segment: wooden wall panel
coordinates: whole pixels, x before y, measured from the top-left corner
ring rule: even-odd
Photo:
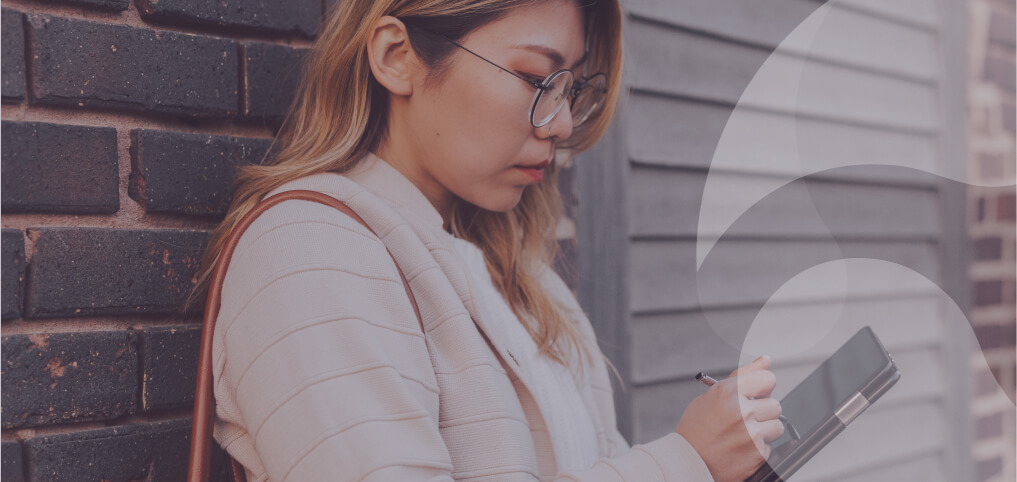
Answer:
[[[837,182],[794,180],[718,172],[691,172],[635,166],[630,175],[630,203],[629,232],[636,237],[659,236],[710,236],[799,237],[812,238],[833,236],[837,239],[933,239],[941,229],[936,204],[937,192],[929,189],[908,189]],[[722,194],[711,198],[706,214],[736,210],[745,205],[753,206],[731,227],[699,224],[704,188],[707,183]],[[787,183],[771,192],[755,204],[755,199],[781,183]]]
[[[935,0],[896,0],[892,1],[876,0],[835,0],[839,6],[855,8],[859,11],[902,22],[906,24],[923,27],[935,31],[940,30],[942,20],[939,3]]]
[[[747,351],[749,358],[765,353],[775,357],[778,366],[815,363],[835,349],[834,340],[843,340],[865,325],[870,325],[890,350],[905,350],[938,346],[943,335],[939,296],[931,295],[922,297],[874,298],[850,300],[843,303],[820,302],[814,303],[768,305],[764,307],[640,315],[635,316],[631,325],[633,381],[638,384],[657,383],[689,377],[702,370],[725,374],[734,368],[743,351]],[[753,331],[747,345],[739,342],[749,333],[744,321],[757,322],[767,329]],[[801,345],[818,340],[809,350],[797,350]],[[790,338],[791,343],[781,343],[792,334],[798,334],[798,338]]]
[[[933,136],[741,108],[732,118],[733,107],[638,92],[631,97],[624,112],[630,157],[641,164],[769,174],[795,178],[814,173],[835,178],[899,184],[935,186],[937,181],[907,170],[937,172],[937,139]],[[715,157],[722,133],[725,137],[724,149]],[[853,171],[842,166],[861,166]],[[877,167],[882,165],[897,167],[892,169]]]
[[[936,32],[920,26],[907,28],[883,14],[875,14],[862,8],[841,8],[842,1],[829,1],[824,4],[810,0],[776,0],[748,2],[728,0],[705,2],[694,0],[634,0],[628,4],[633,16],[682,28],[772,48],[780,47],[783,52],[905,76],[927,81],[934,80],[937,74]]]
[[[705,37],[652,23],[634,23],[629,33],[629,64],[633,88],[665,94],[743,106],[862,123],[869,125],[923,132],[935,131],[939,125],[935,86],[836,65],[806,60],[796,56]]]
[[[717,244],[698,273],[695,267],[695,241],[642,241],[636,240],[630,244],[630,308],[634,313],[669,311],[729,305],[763,303],[785,282],[804,270],[832,259],[851,258],[875,258],[905,266],[931,279],[938,279],[938,251],[933,243],[884,243],[844,242],[836,243],[794,240],[724,241]],[[867,266],[852,271],[851,277],[870,281],[865,285],[853,287],[851,293],[856,296],[875,295],[888,296],[930,292],[928,282],[902,270],[890,273],[881,267]],[[789,297],[802,301],[841,295],[840,286],[833,282],[800,287]]]

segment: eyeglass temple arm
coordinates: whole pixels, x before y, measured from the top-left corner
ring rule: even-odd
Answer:
[[[537,89],[543,90],[544,88],[541,82],[530,80],[523,77],[483,57],[455,41],[443,36],[443,38],[454,45],[464,50],[478,58],[516,77]]]

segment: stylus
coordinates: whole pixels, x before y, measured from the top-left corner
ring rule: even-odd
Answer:
[[[787,418],[782,414],[777,417],[785,426],[790,436],[794,440],[800,440],[800,435]],[[695,379],[709,386],[715,385],[719,381],[704,373],[706,372],[700,372],[695,375]]]

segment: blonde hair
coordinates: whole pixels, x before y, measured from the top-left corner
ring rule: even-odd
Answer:
[[[368,61],[366,45],[373,24],[383,16],[392,16],[455,40],[517,8],[540,0],[347,0],[337,3],[307,59],[300,90],[277,137],[278,154],[260,165],[242,165],[235,179],[230,209],[210,238],[195,285],[185,306],[189,307],[208,290],[216,262],[232,229],[267,193],[288,182],[314,173],[347,171],[384,139],[388,117],[388,93],[373,77]],[[563,363],[568,344],[587,355],[576,328],[542,288],[535,275],[539,274],[538,266],[549,266],[557,248],[555,229],[562,206],[553,168],[541,183],[526,188],[518,205],[507,213],[488,212],[460,200],[449,222],[453,233],[480,246],[495,284],[520,320],[533,320],[524,324],[542,352]],[[609,89],[604,109],[581,125],[561,147],[577,153],[592,147],[607,129],[615,113],[621,82],[621,11],[617,0],[581,0],[585,16],[589,54],[587,72],[607,72]],[[411,45],[420,58],[439,76],[451,53],[451,44],[433,42],[409,29]]]

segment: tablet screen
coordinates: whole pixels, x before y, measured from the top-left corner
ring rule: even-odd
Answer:
[[[781,400],[783,413],[804,439],[819,427],[839,406],[871,380],[890,363],[884,350],[876,339],[870,328],[866,327],[858,332]],[[791,441],[787,430],[784,435],[771,444],[774,456],[770,458],[770,465],[778,463],[780,457],[786,454],[788,447],[780,447]]]

